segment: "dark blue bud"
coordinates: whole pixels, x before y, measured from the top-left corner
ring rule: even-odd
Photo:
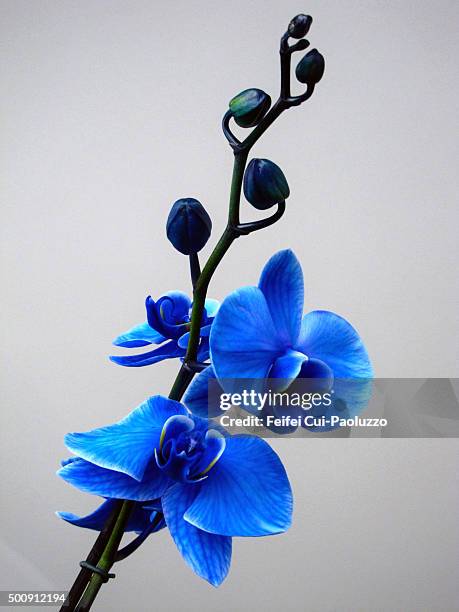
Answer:
[[[286,199],[290,193],[289,187],[286,179],[282,171],[276,164],[269,160],[255,158],[249,163],[244,176],[244,193],[247,200],[256,208],[260,210],[265,210]]]
[[[288,29],[288,34],[293,38],[298,39],[302,38],[306,35],[310,28],[312,23],[312,17],[308,15],[300,14],[292,19],[289,24]]]
[[[176,201],[171,208],[167,221],[166,228],[168,239],[179,252],[188,255],[199,252],[205,245],[210,237],[212,225],[211,219],[202,205],[198,200],[191,198],[184,198]]]
[[[252,127],[258,124],[270,108],[271,104],[271,100],[270,96],[260,89],[252,88],[243,91],[234,97],[229,103],[229,108],[233,115],[235,122],[241,127],[245,128]]]
[[[296,78],[302,83],[310,85],[314,85],[320,81],[324,73],[325,65],[324,57],[315,48],[306,54],[298,64],[296,68]]]

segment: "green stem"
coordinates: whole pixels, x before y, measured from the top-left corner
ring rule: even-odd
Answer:
[[[283,111],[287,109],[288,107],[283,99],[279,98],[259,124],[255,127],[246,139],[240,145],[241,149],[248,152],[260,137],[272,124],[280,115]]]
[[[225,254],[239,234],[235,229],[240,223],[240,201],[244,174],[247,161],[250,150],[256,141],[281,113],[284,108],[278,101],[265,118],[242,144],[241,148],[235,151],[232,175],[227,226],[211,254],[195,283],[191,319],[190,336],[186,355],[169,394],[169,398],[180,401],[195,374],[186,365],[197,360],[197,356],[200,338],[200,330],[208,287],[214,273]],[[107,571],[111,568],[123,534],[128,515],[134,502],[124,501],[114,528],[97,566]],[[103,577],[94,573],[75,612],[88,612],[104,581]]]
[[[240,224],[240,201],[244,174],[250,150],[260,137],[280,115],[285,110],[294,103],[287,97],[290,93],[289,82],[290,58],[285,58],[281,52],[281,96],[262,120],[243,142],[235,141],[231,144],[234,151],[234,158],[229,205],[228,221],[225,229],[202,271],[198,276],[199,264],[197,259],[190,259],[193,281],[193,302],[189,341],[186,355],[169,394],[169,398],[180,401],[194,375],[194,371],[189,366],[197,361],[201,325],[208,288],[213,275],[220,262],[234,241],[241,233],[236,229]],[[112,566],[124,532],[126,524],[134,502],[124,500],[115,525],[97,566],[108,572]],[[94,573],[75,612],[88,612],[104,581],[103,576]],[[296,105],[312,94],[313,88],[307,94],[297,100]],[[73,605],[70,610],[75,610]]]
[[[184,363],[180,369],[173,384],[170,392],[168,398],[179,402],[191,381],[194,375],[192,371],[188,371]]]
[[[123,503],[114,527],[105,548],[99,561],[97,567],[107,572],[111,569],[131,511],[135,502],[125,500]],[[75,612],[85,612],[89,611],[102,585],[105,581],[104,577],[97,573],[93,573],[90,581]]]
[[[235,154],[231,186],[229,207],[228,224],[196,282],[191,320],[190,339],[185,360],[179,371],[169,394],[169,398],[179,401],[193,378],[193,372],[188,369],[186,364],[196,360],[200,336],[200,329],[207,291],[211,279],[218,265],[238,234],[233,227],[239,223],[239,208],[243,177],[249,149]],[[126,520],[125,515],[129,506],[129,513],[133,502],[124,501],[118,516],[117,521],[97,566],[107,571],[111,568],[123,534]],[[103,577],[94,572],[76,612],[85,612],[89,610],[103,583]],[[71,610],[75,609],[72,605]]]
[[[233,227],[239,224],[240,220],[239,216],[240,202],[244,173],[250,149],[248,146],[245,150],[235,153],[234,160],[229,203],[228,225]]]
[[[228,220],[228,223],[220,239],[211,254],[194,286],[193,301],[189,342],[184,362],[179,370],[168,397],[179,402],[195,374],[187,368],[187,363],[196,361],[200,337],[200,329],[209,283],[216,269],[233,242],[239,235],[233,228],[239,224],[239,212],[243,178],[250,147],[235,154],[231,185]],[[98,565],[102,569],[109,570],[113,564],[124,530],[126,519],[123,518],[128,504],[130,513],[132,502],[124,501],[116,524]],[[89,610],[103,583],[103,577],[94,573],[76,612],[85,612]]]
[[[114,507],[108,519],[96,540],[85,561],[92,565],[97,564],[101,555],[105,548],[122,506],[122,500],[116,500]],[[66,600],[60,610],[60,612],[68,612],[75,609],[91,577],[92,573],[90,569],[82,567],[77,577],[68,594]]]
[[[197,253],[193,253],[189,255],[190,271],[192,283],[193,291],[194,293],[195,286],[201,272],[200,267],[199,257]]]
[[[207,261],[205,266],[196,282],[194,290],[189,341],[184,362],[175,380],[169,395],[171,399],[180,400],[193,377],[193,373],[187,369],[187,363],[196,362],[200,337],[200,331],[207,293],[210,281],[216,269],[233,242],[239,235],[234,229],[239,223],[240,217],[239,212],[242,187],[244,173],[250,148],[235,153],[232,176],[229,206],[228,223],[222,235]]]
[[[217,267],[235,239],[238,235],[234,228],[239,224],[239,215],[240,201],[243,178],[249,150],[245,150],[235,154],[233,168],[229,205],[228,223],[221,237],[206,263],[196,284],[194,295],[191,319],[190,336],[185,361],[196,361],[200,335],[200,330],[207,292],[210,281]]]

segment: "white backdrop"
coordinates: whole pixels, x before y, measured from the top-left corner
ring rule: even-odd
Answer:
[[[304,264],[307,309],[328,308],[348,318],[364,336],[378,376],[458,377],[457,190],[457,2],[289,1],[177,2],[101,0],[2,0],[2,197],[2,415],[1,588],[68,588],[95,535],[59,522],[52,514],[55,509],[85,512],[96,503],[52,475],[66,452],[61,439],[67,430],[84,430],[117,420],[151,394],[168,392],[177,363],[125,370],[107,361],[112,338],[144,318],[143,298],[176,288],[189,289],[187,262],[166,241],[164,225],[170,205],[179,197],[194,196],[205,204],[214,221],[214,240],[225,222],[232,158],[219,126],[228,101],[238,91],[253,86],[278,94],[278,40],[292,15],[308,11],[315,19],[308,38],[326,57],[326,74],[309,103],[282,116],[253,151],[281,165],[292,188],[286,215],[275,227],[237,242],[220,267],[209,294],[219,299],[238,286],[255,283],[263,264],[274,251],[290,246]],[[235,542],[232,573],[219,591],[198,580],[183,562],[166,531],[150,539],[138,553],[118,568],[118,579],[102,590],[100,610],[240,610],[385,611],[458,610],[457,441],[451,440],[300,440],[276,442],[291,478],[296,498],[294,527],[284,536]]]

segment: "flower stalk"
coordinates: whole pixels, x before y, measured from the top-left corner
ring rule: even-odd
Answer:
[[[80,602],[76,608],[76,612],[88,612],[90,609],[103,583],[108,581],[108,573],[113,564],[131,511],[134,504],[135,503],[126,499],[122,504],[114,526],[101,557],[97,565],[100,572],[94,572]]]
[[[91,570],[87,567],[98,562],[110,536],[116,522],[123,503],[122,500],[118,500],[110,516],[95,542],[85,561],[86,567],[82,567],[76,579],[69,592],[65,602],[61,608],[61,612],[65,612],[70,610],[74,610],[80,599],[90,579],[92,574]]]
[[[291,96],[291,53],[305,49],[310,43],[302,39],[289,47],[288,40],[291,35],[288,30],[281,38],[280,51],[280,62],[281,80],[279,97],[269,111],[259,116],[263,117],[242,142],[231,132],[230,123],[234,118],[231,111],[227,111],[223,118],[222,129],[234,153],[234,159],[230,192],[227,225],[202,270],[201,270],[197,253],[189,253],[190,269],[193,287],[193,300],[189,338],[185,357],[169,394],[170,399],[180,401],[195,373],[200,371],[203,367],[198,360],[201,325],[208,288],[216,269],[236,238],[264,228],[278,221],[285,212],[285,201],[277,202],[277,211],[268,217],[259,221],[240,224],[240,204],[244,175],[250,151],[262,135],[286,109],[301,104],[313,94],[315,84],[308,82],[306,92],[299,96]],[[86,567],[82,569],[70,591],[66,603],[61,607],[61,612],[87,612],[91,607],[103,583],[107,581],[108,572],[116,561],[123,559],[137,549],[149,533],[142,534],[121,550],[119,548],[134,502],[125,500],[119,502],[93,547],[87,558],[87,564],[96,566],[98,571],[92,571]]]

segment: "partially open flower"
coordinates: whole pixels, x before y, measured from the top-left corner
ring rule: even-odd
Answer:
[[[193,198],[186,198],[176,201],[172,207],[168,217],[166,227],[168,239],[178,251],[186,255],[196,253],[204,247],[210,237],[212,225],[210,217],[200,202]]]
[[[137,353],[130,355],[118,355],[110,356],[110,360],[115,363],[127,367],[141,367],[157,363],[166,359],[181,358],[185,356],[189,339],[190,319],[192,307],[192,301],[187,295],[179,291],[173,291],[162,295],[159,299],[155,300],[149,295],[146,300],[147,322],[136,325],[116,338],[112,343],[116,346],[127,348],[135,348],[149,346],[149,350],[145,353]],[[211,325],[218,310],[219,302],[207,297],[201,323],[198,357],[199,361],[206,361],[209,357],[209,336]],[[152,345],[159,345],[155,349]]]
[[[265,210],[283,201],[289,196],[290,192],[287,181],[281,169],[276,164],[269,160],[256,158],[251,160],[246,170],[244,178],[244,193],[247,200],[256,208],[260,210]]]
[[[243,91],[234,97],[229,103],[229,107],[237,124],[241,127],[247,128],[252,127],[258,124],[271,106],[271,100],[270,96],[260,89],[252,88]]]
[[[288,29],[288,34],[293,38],[299,39],[305,36],[309,30],[311,26],[312,22],[312,17],[308,15],[300,14],[292,19],[289,24]]]
[[[309,85],[314,85],[320,81],[324,73],[325,65],[325,61],[323,56],[317,49],[313,49],[306,54],[298,64],[296,68],[296,78],[302,83]]]

